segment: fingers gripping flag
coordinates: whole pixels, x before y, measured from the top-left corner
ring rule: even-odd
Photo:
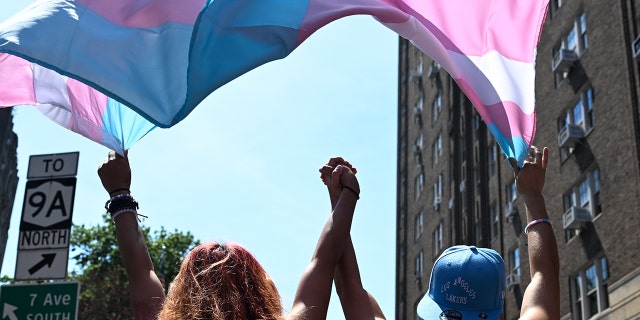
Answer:
[[[522,165],[535,131],[534,95],[535,53],[549,0],[188,0],[40,0],[0,25],[0,106],[33,105],[59,124],[119,152],[126,150],[155,127],[168,128],[181,121],[208,95],[229,81],[267,62],[284,58],[318,29],[342,17],[359,14],[370,15],[414,44],[446,69],[464,91],[486,123],[507,157],[514,158]]]

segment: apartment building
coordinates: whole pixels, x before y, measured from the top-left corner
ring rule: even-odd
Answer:
[[[640,13],[640,1],[551,0],[539,44],[536,65],[536,97],[537,129],[534,144],[551,148],[544,195],[559,247],[562,319],[640,319],[640,149]],[[473,106],[446,72],[406,40],[399,39],[399,54],[396,303],[396,319],[419,319],[415,311],[418,302],[428,289],[430,271],[436,258],[449,246],[463,244],[493,248],[503,256],[507,269],[507,292],[502,319],[518,319],[523,294],[530,281],[526,238],[523,231],[526,220],[524,204],[516,192],[513,171]]]

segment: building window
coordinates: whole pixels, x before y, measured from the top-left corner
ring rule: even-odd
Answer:
[[[509,252],[509,269],[508,271],[510,274],[519,276],[521,274],[520,261],[520,249],[519,247],[515,247],[514,249]]]
[[[498,213],[498,208],[496,204],[492,204],[490,208],[491,220],[491,236],[492,240],[496,238],[498,234],[499,226],[499,219],[500,217]]]
[[[588,43],[586,19],[585,13],[582,13],[581,15],[574,19],[570,30],[561,38],[559,42],[552,50],[552,57],[555,59],[559,54],[561,50],[570,50],[575,52],[577,56],[581,56],[588,47]],[[567,74],[566,73],[555,73],[555,82],[557,88]]]
[[[421,95],[415,105],[413,111],[415,122],[417,124],[422,127],[422,115],[423,111],[424,97]]]
[[[422,150],[423,144],[423,135],[424,137],[422,130],[419,135],[416,139],[415,141],[415,145]]]
[[[572,318],[573,319],[588,319],[600,313],[605,309],[609,307],[608,294],[608,281],[609,275],[607,261],[606,257],[602,257],[593,261],[587,268],[580,270],[576,276],[571,279]]]
[[[497,171],[497,144],[493,143],[491,147],[491,149],[488,156],[489,156],[489,177],[492,177]]]
[[[474,112],[474,129],[477,130],[480,128],[482,120],[480,114],[476,112],[475,114]]]
[[[506,203],[507,207],[509,205],[517,199],[517,193],[516,184],[515,180],[506,185],[505,192],[506,199]]]
[[[480,159],[479,144],[477,141],[474,145],[473,149],[474,157],[474,180],[476,184],[480,184],[481,180],[480,175],[481,171],[479,167],[480,165]]]
[[[586,17],[585,13],[583,13],[574,20],[571,29],[561,38],[560,43],[553,49],[553,53],[554,57],[561,49],[573,50],[577,55],[581,55],[588,47]]]
[[[432,105],[432,124],[435,124],[442,110],[442,91],[439,87],[438,90],[436,97],[433,102]]]
[[[424,188],[424,175],[423,173],[419,173],[415,180],[414,198],[417,200],[421,195]]]
[[[432,167],[434,167],[438,163],[439,159],[442,155],[442,135],[443,134],[439,133],[432,146]]]
[[[433,186],[433,197],[434,201],[433,206],[434,204],[434,209],[438,209],[441,202],[442,196],[443,175],[441,174],[437,177],[436,181]]]
[[[414,223],[414,240],[416,241],[421,237],[423,230],[423,212],[422,209],[416,217]]]
[[[476,199],[475,204],[474,210],[475,222],[475,235],[476,239],[475,240],[477,245],[480,246],[482,245],[482,225],[481,212],[480,201]]]
[[[566,192],[563,197],[563,203],[564,211],[566,212],[572,208],[570,207],[579,207],[588,209],[592,218],[599,216],[602,212],[600,200],[600,172],[598,167],[586,173],[585,177]],[[565,240],[567,241],[576,236],[579,232],[579,230],[569,229],[565,229]]]
[[[418,253],[418,254],[415,259],[415,271],[414,276],[416,281],[420,280],[423,274],[424,256],[424,254],[422,250]]]
[[[589,87],[581,92],[580,92],[578,101],[573,105],[565,110],[562,115],[558,120],[558,133],[566,126],[570,124],[580,126],[584,131],[586,135],[595,127],[595,119],[593,109],[593,100],[594,102],[593,89]],[[573,148],[561,148],[561,159],[564,160],[573,152]]]
[[[566,0],[551,0],[551,8],[552,12],[556,12],[562,5]]]
[[[434,258],[438,256],[440,252],[443,248],[443,226],[442,222],[440,222],[437,228],[434,230],[433,235],[433,256]]]
[[[587,134],[595,125],[595,118],[593,112],[593,89],[590,87],[580,93],[580,97],[576,103],[565,111],[558,120],[558,131],[562,130],[567,124],[579,125]]]

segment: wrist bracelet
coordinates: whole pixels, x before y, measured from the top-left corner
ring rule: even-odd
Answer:
[[[551,225],[551,223],[549,219],[537,219],[532,221],[527,224],[524,230],[525,234],[528,234],[530,227],[531,227],[539,223],[549,223],[547,224]]]
[[[342,188],[342,190],[347,189],[354,193],[354,196],[355,194],[357,200],[359,200],[360,196],[359,198],[359,193],[357,191],[350,187],[345,185],[343,185]]]
[[[111,216],[112,221],[115,223],[115,219],[120,215],[127,212],[133,213],[136,217],[139,223],[141,221],[140,217],[148,218],[148,216],[137,213],[137,209],[127,208],[114,212]]]

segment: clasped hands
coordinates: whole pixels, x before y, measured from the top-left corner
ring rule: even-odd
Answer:
[[[345,188],[349,189],[359,195],[360,189],[358,181],[355,175],[357,172],[356,168],[352,166],[349,162],[340,157],[332,157],[328,162],[319,169],[321,179],[328,188],[330,196],[335,199],[339,197],[343,189]]]

